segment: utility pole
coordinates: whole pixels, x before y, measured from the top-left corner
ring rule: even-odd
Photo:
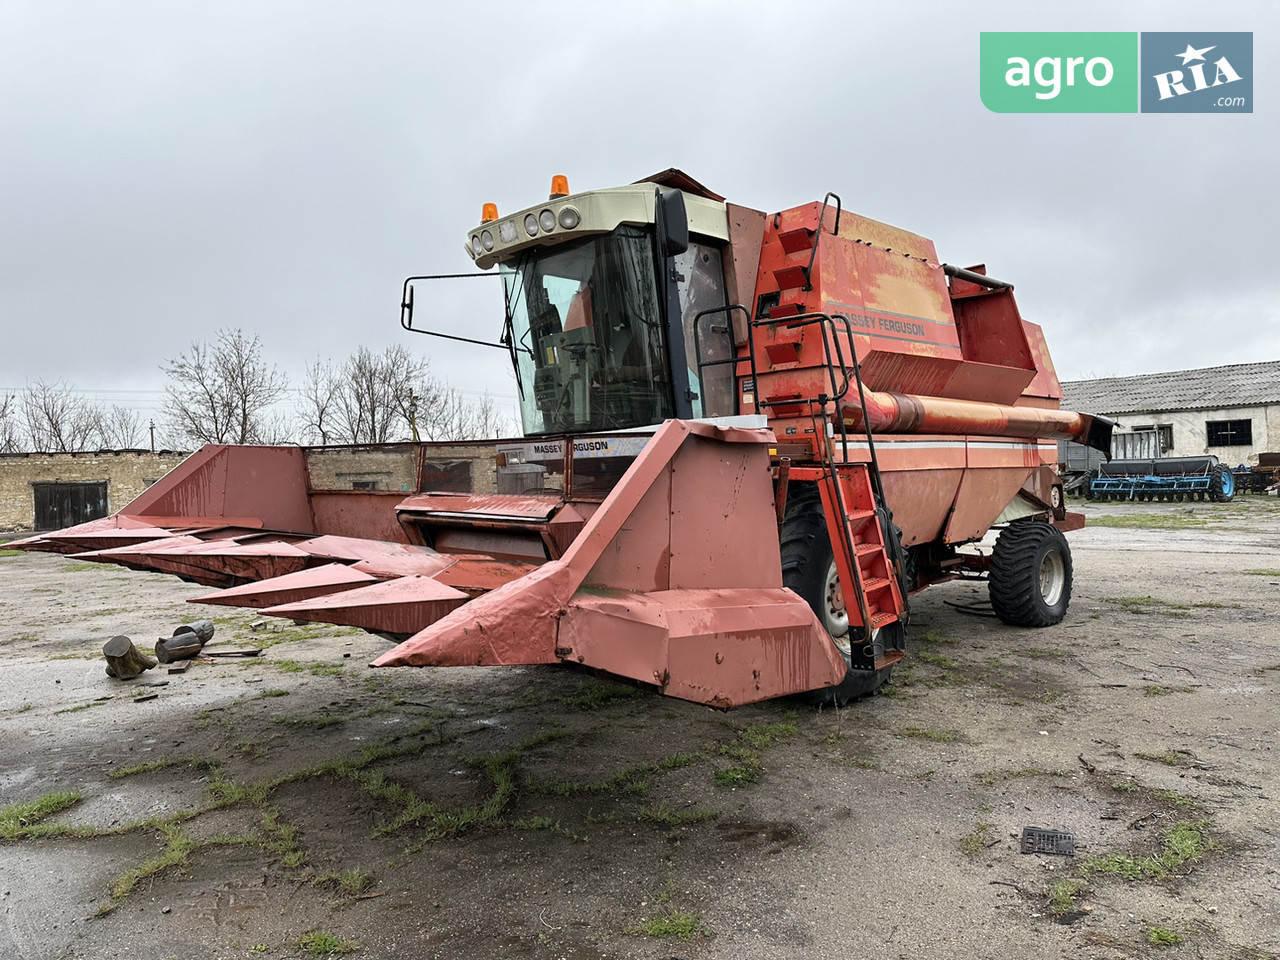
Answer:
[[[156,451],[155,442],[155,426],[154,419],[151,419],[149,427],[150,431],[150,448],[153,455]]]
[[[417,399],[412,388],[410,388],[408,409],[412,440],[415,443],[421,443],[416,420],[416,413]]]

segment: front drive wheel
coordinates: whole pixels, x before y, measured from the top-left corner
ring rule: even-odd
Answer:
[[[1043,627],[1059,623],[1067,613],[1072,587],[1072,563],[1070,549],[1065,537],[1055,526],[1039,521],[1020,521],[1011,525],[999,535],[993,553],[989,576],[989,595],[994,611],[1003,622],[1014,626]]]
[[[1234,475],[1230,469],[1224,465],[1219,464],[1214,469],[1211,476],[1209,488],[1210,499],[1216,502],[1228,502],[1232,500],[1235,492],[1235,480]]]

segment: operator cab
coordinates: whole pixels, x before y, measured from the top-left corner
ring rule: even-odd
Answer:
[[[468,251],[482,269],[497,264],[503,280],[507,319],[506,337],[520,387],[523,430],[528,435],[617,430],[654,425],[668,419],[735,415],[734,350],[728,315],[723,250],[729,239],[725,204],[646,181],[631,186],[572,195],[554,192],[550,202],[499,221],[495,215],[469,236]]]

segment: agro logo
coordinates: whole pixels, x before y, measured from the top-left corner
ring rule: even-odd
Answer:
[[[1253,34],[1241,32],[1224,33],[1142,33],[1141,38],[1141,112],[1219,112],[1252,113],[1253,73]]]
[[[1189,42],[1184,52],[1177,55],[1194,81],[1194,88],[1188,88],[1185,84],[1183,70],[1174,70],[1153,75],[1159,91],[1159,100],[1165,100],[1174,96],[1187,95],[1193,90],[1198,91],[1207,89],[1211,86],[1219,86],[1225,83],[1237,82],[1242,79],[1225,56],[1211,62],[1216,71],[1212,83],[1207,81],[1205,71],[1207,64],[1205,54],[1216,48],[1211,46],[1195,50]]]

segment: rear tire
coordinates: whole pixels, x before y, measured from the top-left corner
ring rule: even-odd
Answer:
[[[1210,498],[1216,502],[1228,502],[1232,500],[1235,492],[1235,478],[1231,470],[1224,465],[1220,464],[1214,468],[1211,476],[1209,490]]]
[[[1011,524],[998,537],[993,553],[988,583],[990,600],[995,613],[1006,624],[1025,627],[1044,627],[1059,623],[1067,613],[1072,589],[1072,563],[1070,549],[1066,539],[1056,527],[1044,522],[1024,520]]]
[[[862,643],[863,628],[850,629],[835,564],[819,490],[815,485],[791,486],[781,537],[782,582],[807,602],[836,645],[848,666],[851,660],[850,642]],[[807,692],[801,696],[808,702],[817,705],[833,704],[840,705],[872,694],[891,678],[892,666],[878,671],[855,669],[849,666],[844,680],[836,686]],[[884,637],[886,649],[900,647],[904,630],[901,623],[894,623],[881,631],[899,631]]]

